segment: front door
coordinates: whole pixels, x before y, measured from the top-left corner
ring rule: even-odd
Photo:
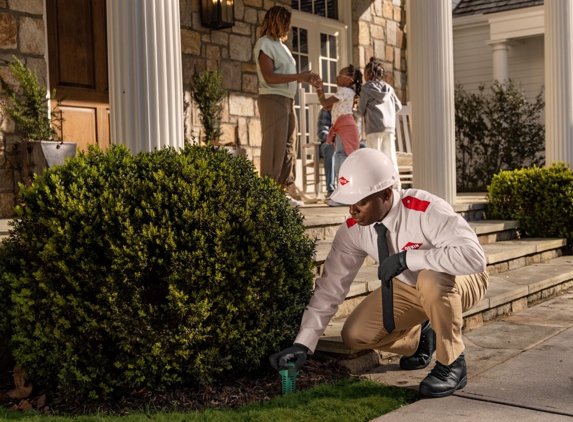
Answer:
[[[64,120],[62,124],[62,139],[67,142],[76,142],[79,149],[87,149],[88,145],[95,144],[104,149],[110,145],[109,124],[109,106],[107,61],[106,0],[46,0],[48,43],[49,78],[50,90],[56,89],[56,98],[63,99],[60,106]]]

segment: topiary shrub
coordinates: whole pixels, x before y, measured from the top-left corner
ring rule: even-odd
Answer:
[[[548,168],[536,167],[510,171],[502,171],[494,176],[488,189],[488,218],[517,220],[521,231],[528,237],[552,237],[567,238],[570,245],[573,238],[573,171],[563,163],[557,163]]]
[[[1,316],[0,327],[9,327],[14,358],[34,383],[57,389],[67,395],[100,398],[143,388],[159,391],[178,384],[203,385],[231,375],[232,370],[242,374],[259,366],[274,351],[295,336],[312,289],[314,242],[306,235],[300,213],[289,206],[286,198],[272,180],[258,177],[251,162],[244,157],[234,157],[224,150],[188,145],[180,153],[170,148],[134,156],[123,146],[113,146],[105,153],[95,147],[62,166],[51,168],[29,188],[21,187],[23,204],[5,249],[12,265],[2,278],[2,304],[9,298],[9,311]]]

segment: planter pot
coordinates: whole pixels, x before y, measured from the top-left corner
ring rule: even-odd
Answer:
[[[66,157],[74,158],[76,154],[77,143],[66,142],[62,143],[58,142],[44,141],[29,141],[27,144],[27,162],[29,169],[30,177],[34,174],[42,175],[46,169],[58,165],[64,165]]]
[[[233,156],[237,156],[239,154],[239,150],[238,147],[231,145],[223,145],[225,146],[221,146],[229,151]]]

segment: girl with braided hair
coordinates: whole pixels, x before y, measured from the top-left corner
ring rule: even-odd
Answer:
[[[382,152],[390,158],[394,166],[396,171],[398,171],[395,142],[395,131],[396,113],[402,108],[402,104],[397,97],[392,87],[383,80],[384,71],[382,62],[378,59],[372,57],[365,68],[365,77],[366,83],[364,84],[355,115],[359,117],[364,117],[365,123],[365,131],[367,147],[377,149]],[[395,186],[401,189],[401,184],[399,180]]]
[[[320,102],[322,106],[325,110],[332,110],[332,120],[333,124],[329,131],[326,141],[328,143],[333,143],[334,139],[340,140],[341,145],[336,145],[337,152],[343,149],[342,154],[335,154],[335,173],[337,178],[337,171],[346,157],[356,150],[360,148],[360,136],[357,124],[353,114],[353,110],[355,99],[360,93],[362,85],[362,73],[351,64],[349,66],[342,69],[336,78],[337,92],[327,98],[324,93],[322,80],[316,81],[314,85]]]

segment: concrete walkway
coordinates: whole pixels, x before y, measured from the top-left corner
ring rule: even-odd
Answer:
[[[562,295],[495,322],[469,332],[464,335],[469,378],[467,386],[450,397],[441,399],[424,399],[373,420],[377,422],[423,421],[428,422],[494,421],[498,422],[511,421],[573,421],[573,289]],[[433,366],[434,362],[425,370],[408,372],[399,370],[397,362],[391,362],[363,375],[369,378],[392,385],[415,388]]]

